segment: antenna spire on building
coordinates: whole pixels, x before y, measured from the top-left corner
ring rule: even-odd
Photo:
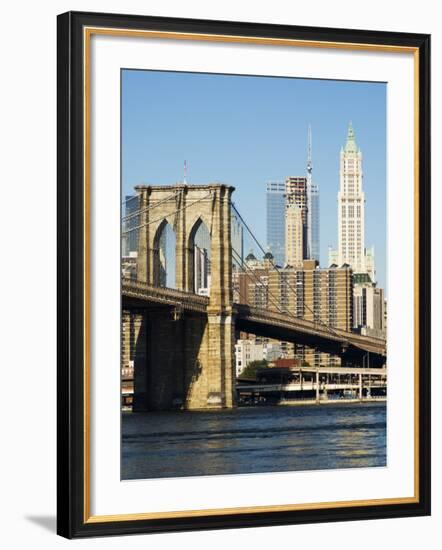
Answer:
[[[184,160],[184,172],[183,183],[186,184],[187,184],[187,162],[188,161]]]
[[[311,174],[312,170],[312,137],[311,126],[309,123],[308,130],[308,142],[307,163],[307,171],[310,175]]]

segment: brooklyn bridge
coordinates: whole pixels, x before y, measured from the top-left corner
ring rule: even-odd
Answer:
[[[262,248],[232,202],[233,187],[222,184],[196,185],[179,184],[172,186],[136,186],[138,208],[123,218],[123,236],[137,230],[138,250],[134,275],[122,277],[122,362],[124,354],[131,354],[134,368],[133,410],[138,411],[148,410],[230,408],[236,405],[235,372],[235,342],[241,332],[303,346],[339,357],[342,367],[359,369],[369,364],[371,369],[384,366],[386,361],[386,341],[338,328],[311,315],[300,316],[284,309],[269,294],[267,308],[251,306],[238,292],[234,292],[233,273],[240,270],[254,277],[232,237],[232,219],[239,220],[256,241],[256,245]],[[169,288],[164,262],[162,241],[167,227],[173,228],[175,237],[173,271],[173,288]],[[201,254],[210,258],[210,283],[207,292],[201,292],[200,276]],[[198,244],[202,232],[206,234],[205,249]]]

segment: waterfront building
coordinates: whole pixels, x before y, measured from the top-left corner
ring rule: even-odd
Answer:
[[[285,259],[285,182],[274,181],[267,183],[266,192],[266,212],[267,234],[267,245],[274,258],[276,265],[283,266]]]
[[[237,377],[242,373],[249,363],[256,361],[260,361],[265,360],[269,362],[277,360],[281,355],[281,347],[279,342],[266,339],[254,338],[245,338],[236,340],[235,349],[236,373]]]

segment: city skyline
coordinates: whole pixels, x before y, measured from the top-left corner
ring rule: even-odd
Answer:
[[[346,139],[348,122],[352,119],[360,148],[364,151],[364,183],[367,205],[366,247],[375,246],[378,283],[385,288],[385,85],[377,83],[322,81],[285,78],[251,77],[124,70],[123,75],[122,128],[123,144],[123,196],[131,194],[133,186],[140,183],[170,184],[184,179],[184,159],[188,164],[187,180],[188,184],[221,181],[237,187],[232,197],[247,221],[254,229],[261,243],[266,245],[266,183],[271,180],[285,180],[288,176],[307,176],[307,127],[311,124],[314,138],[313,153],[313,180],[319,185],[321,198],[320,232],[321,236],[321,266],[327,266],[328,246],[337,244],[336,194],[339,188],[339,152]],[[270,101],[267,96],[279,99]]]

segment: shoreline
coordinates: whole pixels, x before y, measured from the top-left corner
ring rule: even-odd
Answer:
[[[248,404],[240,404],[231,409],[194,409],[190,410],[177,408],[164,411],[143,411],[146,412],[218,412],[252,408],[281,407],[314,406],[329,405],[352,404],[359,404],[361,405],[373,403],[387,403],[387,397],[379,397],[381,398],[357,399],[322,400],[318,401],[314,400],[305,400],[281,401],[277,403],[267,404],[258,403]],[[122,408],[121,413],[133,413],[134,411],[129,408]]]
[[[380,398],[358,399],[350,399],[328,400],[322,400],[318,401],[314,400],[308,400],[304,401],[300,400],[286,401],[281,401],[274,405],[281,406],[291,406],[310,405],[314,405],[318,406],[322,405],[339,404],[347,404],[352,403],[357,404],[357,403],[361,404],[372,403],[383,403],[387,401],[387,397],[382,397]]]

